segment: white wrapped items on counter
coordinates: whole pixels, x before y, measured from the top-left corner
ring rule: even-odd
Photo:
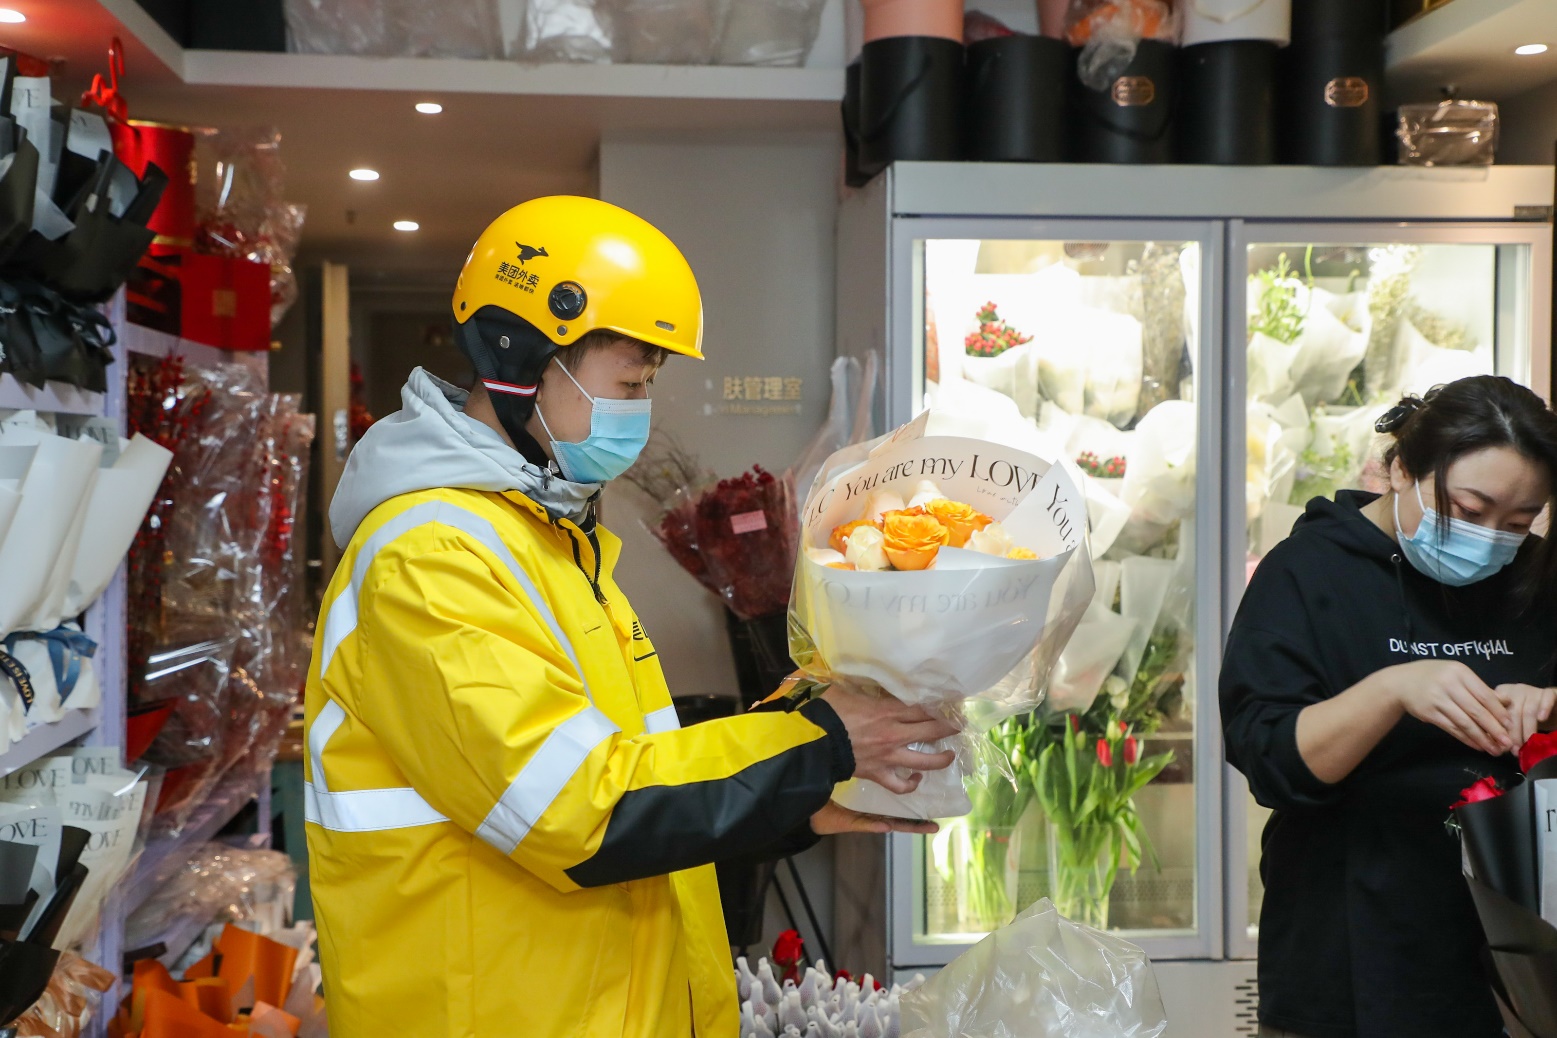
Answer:
[[[1017,916],[1012,923],[992,933],[924,983],[902,995],[903,1038],[1156,1038],[1167,1029],[1167,1017],[1149,960],[1140,948],[1115,936],[1065,919],[1045,897]]]

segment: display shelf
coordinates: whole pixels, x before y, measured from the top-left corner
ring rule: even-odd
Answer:
[[[42,390],[19,381],[10,373],[0,373],[0,409],[24,409],[75,414],[101,414],[103,407],[103,394],[85,391],[65,383],[49,381]]]
[[[0,777],[3,777],[93,731],[98,726],[99,712],[96,708],[88,710],[69,710],[60,721],[37,726],[0,755]]]
[[[168,881],[186,863],[188,854],[210,840],[254,798],[261,783],[269,783],[268,770],[257,775],[230,776],[222,780],[204,803],[196,811],[178,835],[149,841],[126,887],[123,904],[126,914],[133,912],[159,887]]]
[[[123,328],[126,347],[132,353],[160,358],[175,355],[201,366],[230,362],[236,357],[234,353],[138,325],[126,323]]]

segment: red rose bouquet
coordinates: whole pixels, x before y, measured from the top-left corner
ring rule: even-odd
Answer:
[[[1452,826],[1461,833],[1468,882],[1488,940],[1494,992],[1510,1035],[1557,1038],[1557,1001],[1550,996],[1557,988],[1557,859],[1557,747],[1557,733],[1537,733],[1520,749],[1519,762],[1525,778],[1505,789],[1489,776],[1466,787],[1452,809]]]

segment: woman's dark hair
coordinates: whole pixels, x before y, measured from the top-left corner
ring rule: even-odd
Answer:
[[[1555,493],[1547,505],[1557,512],[1557,416],[1536,393],[1503,376],[1472,376],[1433,388],[1421,398],[1407,396],[1377,421],[1375,430],[1395,437],[1383,458],[1387,468],[1398,458],[1407,474],[1419,480],[1431,474],[1435,480],[1435,509],[1446,524],[1451,513],[1446,477],[1448,468],[1461,457],[1488,448],[1507,447],[1545,468]],[[1557,553],[1550,538],[1544,538],[1528,578],[1531,592],[1550,590],[1557,575]]]

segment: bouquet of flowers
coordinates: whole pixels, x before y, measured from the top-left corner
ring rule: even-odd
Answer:
[[[806,501],[790,614],[790,654],[811,679],[857,684],[936,711],[964,729],[980,731],[1037,705],[1050,671],[1093,596],[1093,577],[1085,541],[1086,505],[1064,467],[998,443],[930,432],[937,416],[928,412],[884,439],[838,451],[824,466]],[[947,771],[928,775],[914,793],[898,796],[869,781],[851,780],[836,791],[839,802],[862,812],[922,818],[947,818],[966,814],[971,805],[962,787],[963,775],[978,767],[977,745],[966,730],[954,740],[959,762]]]
[[[1494,778],[1483,778],[1462,791],[1462,799],[1452,806],[1451,826],[1459,828],[1465,851],[1466,875],[1488,942],[1493,988],[1509,1034],[1521,1038],[1557,1038],[1557,924],[1557,837],[1548,821],[1557,809],[1557,733],[1538,733],[1520,750],[1519,761],[1525,779],[1505,791]]]

